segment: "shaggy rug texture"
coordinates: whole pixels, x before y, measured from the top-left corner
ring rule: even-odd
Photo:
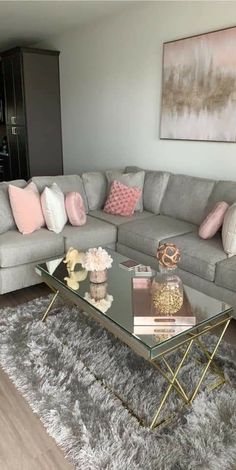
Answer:
[[[128,412],[127,407],[131,408],[140,418],[149,423],[157,407],[160,398],[166,388],[166,383],[154,367],[136,354],[92,320],[80,312],[77,308],[61,304],[54,308],[45,325],[40,321],[41,315],[48,304],[49,298],[41,298],[17,308],[7,308],[0,311],[0,363],[16,386],[26,398],[35,412],[39,415],[48,432],[62,448],[77,469],[82,470],[221,470],[236,469],[236,366],[232,349],[224,343],[220,349],[218,363],[224,370],[228,383],[210,393],[203,386],[192,407],[185,408],[170,425],[152,431],[147,427],[141,426],[136,417]],[[191,357],[184,367],[181,377],[189,389],[196,381],[201,369]],[[181,404],[173,391],[165,412],[171,411]],[[173,367],[179,361],[177,354],[172,354]],[[216,340],[213,336],[207,346],[211,347]]]

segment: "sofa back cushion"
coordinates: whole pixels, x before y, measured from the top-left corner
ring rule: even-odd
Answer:
[[[26,185],[26,181],[24,180],[15,180],[13,181],[0,183],[0,234],[3,233],[7,232],[9,230],[16,228],[15,222],[14,219],[11,208],[10,203],[8,192],[8,188],[9,184],[16,186],[20,188],[24,188]]]
[[[195,224],[200,225],[204,218],[205,212],[209,197],[215,184],[214,180],[188,176],[186,175],[170,175],[167,187],[165,192],[161,206],[161,214],[167,215],[182,220],[190,222]]]
[[[223,201],[227,202],[230,206],[231,205],[236,202],[236,181],[219,181],[215,183],[214,187],[209,199],[206,209],[206,214],[208,214],[214,207],[218,202]]]
[[[88,204],[83,184],[82,178],[78,175],[59,175],[57,176],[42,176],[32,177],[30,181],[33,181],[36,185],[40,193],[42,193],[45,187],[49,187],[55,182],[64,194],[71,192],[79,192],[83,199],[86,212],[87,214],[88,210]]]
[[[97,210],[103,208],[106,199],[107,189],[107,179],[105,173],[99,172],[87,172],[82,174],[82,178],[88,202],[89,210]]]
[[[163,197],[166,190],[170,174],[166,172],[156,171],[146,171],[145,176],[144,188],[143,193],[143,198],[144,210],[151,212],[155,214],[160,214],[160,208]]]

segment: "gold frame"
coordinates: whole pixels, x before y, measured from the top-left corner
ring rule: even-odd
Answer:
[[[184,404],[191,405],[197,394],[207,373],[209,368],[211,368],[213,374],[219,378],[215,384],[209,388],[213,389],[221,385],[225,382],[224,374],[214,362],[213,360],[222,340],[226,330],[228,327],[232,317],[229,317],[220,321],[212,326],[207,327],[205,330],[196,334],[192,333],[189,333],[189,339],[178,345],[175,349],[171,349],[172,352],[180,348],[184,345],[186,348],[180,361],[175,371],[173,371],[165,356],[167,356],[171,351],[167,351],[160,356],[159,363],[156,360],[150,361],[166,380],[169,384],[167,389],[163,396],[151,423],[151,430],[170,419],[171,418],[166,418],[160,421],[158,419],[169,395],[174,388],[184,402]],[[194,389],[191,391],[186,392],[178,380],[178,376],[185,361],[190,352],[193,344],[195,344],[203,353],[207,359],[207,363],[204,365],[202,373]],[[209,352],[206,348],[204,344],[199,338],[200,336],[205,335],[218,327],[222,327],[222,330],[214,348],[212,352]],[[161,360],[164,364],[168,370],[169,376],[161,366]]]
[[[75,293],[52,278],[52,283],[48,281],[48,277],[42,275],[42,277],[45,283],[50,287],[54,294],[42,318],[44,323],[51,309],[59,295],[65,299],[71,301],[76,305],[83,309],[100,323],[132,348],[137,353],[147,360],[158,370],[168,383],[168,386],[153,417],[150,427],[152,429],[170,421],[174,415],[161,419],[159,419],[170,393],[174,390],[181,397],[184,405],[191,405],[197,394],[207,373],[209,368],[211,368],[212,373],[218,377],[218,381],[209,388],[213,389],[221,385],[226,381],[223,373],[213,360],[231,320],[232,308],[219,314],[217,318],[211,317],[202,324],[196,326],[196,333],[186,330],[185,334],[175,338],[178,343],[161,352],[154,357],[148,356],[146,350],[132,342],[129,335],[125,336],[117,325],[112,325],[104,315],[99,313],[94,307],[81,299]],[[189,354],[193,344],[199,348],[207,360],[199,379],[194,389],[186,391],[178,378],[178,376]],[[220,327],[222,327],[218,340],[212,352],[208,351],[200,337],[209,333]],[[185,348],[181,359],[175,371],[172,368],[167,359],[168,355],[181,348]],[[132,409],[130,409],[124,401],[119,397],[123,404],[133,416],[135,416],[141,425],[144,425],[143,421],[139,419]],[[100,381],[99,377],[95,377]]]

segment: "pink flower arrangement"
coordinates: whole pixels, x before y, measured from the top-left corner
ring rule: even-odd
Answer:
[[[85,254],[85,255],[84,259],[82,263],[82,267],[88,271],[103,271],[103,270],[111,268],[113,260],[106,250],[101,247],[97,248],[92,248],[88,250]]]

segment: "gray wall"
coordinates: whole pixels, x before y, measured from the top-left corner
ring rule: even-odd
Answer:
[[[164,141],[159,139],[159,126],[162,70],[162,42],[236,25],[236,2],[219,1],[201,2],[167,2],[140,2],[118,14],[77,30],[55,37],[40,45],[55,48],[61,50],[60,62],[64,159],[65,173],[79,172],[83,170],[112,167],[133,164],[155,169],[162,169],[196,175],[229,179],[236,179],[236,143],[226,143],[175,141]]]

